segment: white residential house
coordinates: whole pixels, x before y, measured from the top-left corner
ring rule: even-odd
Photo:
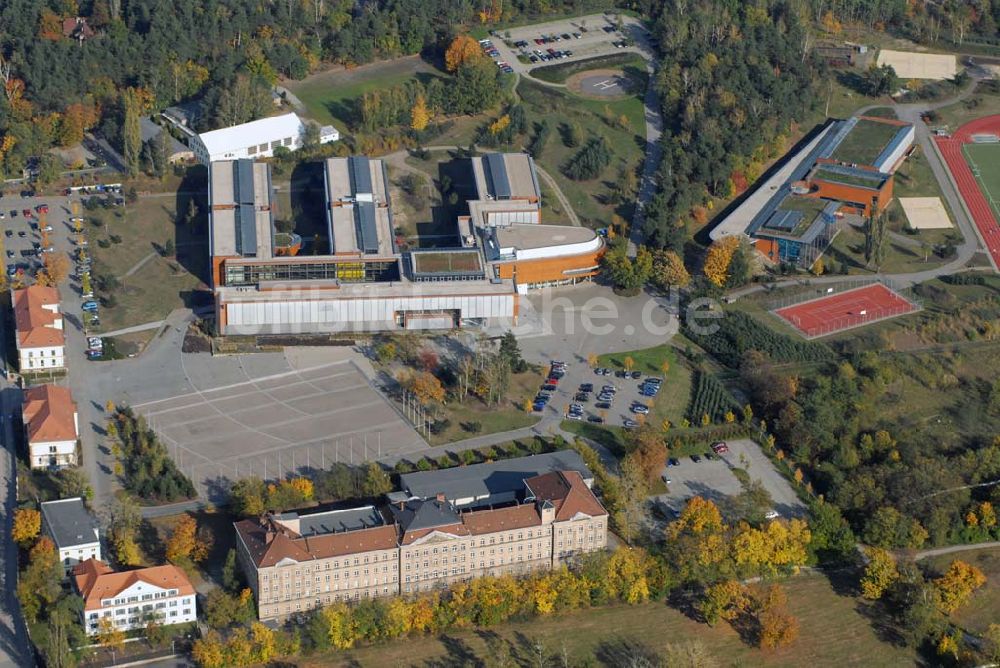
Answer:
[[[89,559],[101,560],[101,547],[97,521],[86,509],[82,498],[77,497],[45,502],[40,505],[42,520],[42,532],[52,538],[65,571],[68,572],[78,564]]]
[[[207,165],[216,161],[272,157],[275,149],[282,146],[293,152],[303,146],[303,134],[305,130],[305,123],[294,112],[282,115],[269,117],[246,123],[203,133],[190,138],[189,145],[198,160]],[[333,126],[323,126],[320,130],[320,143],[327,143],[339,140],[339,132]]]
[[[195,622],[197,618],[196,591],[181,568],[171,565],[165,565],[120,572],[116,572],[101,560],[91,559],[78,564],[73,571],[74,583],[84,602],[82,617],[85,630],[88,635],[96,635],[101,629],[101,618],[109,619],[114,628],[125,631],[142,628],[153,618],[163,625],[168,625]]]
[[[32,468],[59,468],[78,464],[77,447],[79,437],[78,414],[77,407],[68,388],[48,384],[31,387],[24,391],[22,409],[23,424],[28,445],[29,459]]]
[[[12,291],[12,298],[15,322],[16,338],[20,369],[21,373],[65,368],[65,336],[62,316],[60,312],[59,296],[56,288],[34,285]]]

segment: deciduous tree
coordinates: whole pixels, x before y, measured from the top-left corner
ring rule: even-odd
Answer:
[[[181,516],[166,545],[166,558],[174,564],[202,561],[207,556],[209,548],[198,536],[196,520],[191,516],[186,514]]]
[[[448,72],[456,73],[461,65],[470,60],[485,59],[483,52],[479,43],[473,37],[466,35],[458,35],[450,44],[445,53],[445,66]]]
[[[726,283],[729,277],[729,271],[733,256],[740,243],[738,236],[728,236],[713,243],[709,248],[703,270],[707,279],[717,286],[721,287]]]
[[[39,511],[31,508],[21,508],[16,510],[14,514],[11,538],[20,545],[24,547],[36,539],[39,533],[41,526],[41,515]]]
[[[986,581],[985,575],[978,568],[960,560],[953,560],[945,574],[932,582],[940,594],[939,608],[946,614],[950,614],[967,603],[973,592],[984,585]]]
[[[884,549],[875,547],[866,549],[868,560],[861,582],[862,595],[866,598],[872,600],[880,599],[886,591],[899,578],[896,562],[891,553]]]

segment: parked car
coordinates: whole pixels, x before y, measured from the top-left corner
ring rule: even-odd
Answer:
[[[636,403],[631,406],[630,409],[634,414],[640,414],[644,415],[649,413],[649,408],[642,404]]]
[[[595,415],[588,416],[588,422],[599,424],[603,424],[605,421],[603,417]]]
[[[677,458],[668,458],[667,462],[667,466],[670,467],[678,466],[680,462]]]
[[[87,300],[81,304],[81,309],[85,311],[94,312],[98,310],[99,306],[97,302],[92,300]]]
[[[557,389],[556,385],[552,384],[546,384],[542,386],[542,390],[551,392],[556,390]]]
[[[579,386],[579,391],[588,393],[593,391],[594,387],[592,383],[584,383]]]
[[[661,474],[661,479],[664,483],[668,485],[672,483],[672,480],[665,474]]]
[[[22,238],[26,237],[26,232],[23,230],[19,230],[17,234],[18,234],[18,237]]]
[[[771,510],[765,513],[765,519],[770,520],[774,520],[780,518],[780,513],[774,510]]]
[[[583,392],[579,392],[574,396],[574,400],[580,402],[586,402],[590,400],[590,396],[589,393]]]
[[[46,214],[49,212],[49,208],[47,204],[41,204],[35,207],[35,208],[38,213],[42,214]]]
[[[729,452],[729,446],[724,442],[716,442],[711,445],[712,451],[717,454],[724,454]]]
[[[690,457],[691,461],[695,463],[699,463],[701,460],[700,456],[696,454],[692,454]]]
[[[612,404],[610,402],[606,401],[601,401],[595,404],[596,408],[600,409],[604,409],[607,410],[612,408]]]
[[[101,337],[88,337],[87,340],[89,346],[94,349],[101,349],[103,346],[103,341]]]
[[[637,379],[641,378],[641,372],[637,371],[632,371],[630,375],[631,379]]]
[[[704,457],[707,461],[711,461],[717,459],[717,457],[710,452],[704,452]]]
[[[32,216],[32,212],[31,210],[26,208],[22,210],[22,215],[26,218],[28,218]]]
[[[5,236],[9,238],[13,236],[13,231],[9,229],[8,229],[6,230],[5,231]]]
[[[41,231],[49,232],[53,231],[53,228],[51,224],[47,224],[41,227]]]

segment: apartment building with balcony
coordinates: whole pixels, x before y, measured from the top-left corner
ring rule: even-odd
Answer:
[[[461,509],[442,492],[429,499],[398,492],[389,495],[389,502],[382,510],[372,506],[307,514],[285,513],[236,523],[238,558],[257,601],[259,619],[281,621],[324,605],[427,591],[484,575],[520,574],[557,567],[580,554],[607,547],[607,513],[578,471],[555,470],[528,477],[520,474],[508,478],[517,491],[512,501],[507,490],[492,487],[503,499],[498,507],[483,503]]]

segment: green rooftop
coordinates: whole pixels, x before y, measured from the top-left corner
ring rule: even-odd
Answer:
[[[872,165],[884,149],[901,128],[897,124],[883,123],[871,120],[861,119],[842,141],[830,157],[837,161],[861,165]]]

